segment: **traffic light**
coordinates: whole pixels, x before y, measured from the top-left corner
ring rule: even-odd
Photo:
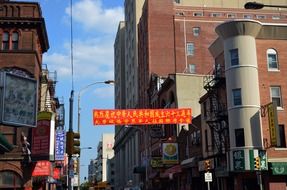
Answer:
[[[254,160],[254,168],[255,170],[259,170],[260,168],[260,157],[255,157]]]
[[[66,152],[68,155],[79,154],[80,154],[80,135],[79,133],[75,133],[75,132],[70,131],[66,133]]]
[[[210,160],[207,160],[203,163],[205,163],[205,170],[208,171],[210,170],[211,165],[210,164]]]

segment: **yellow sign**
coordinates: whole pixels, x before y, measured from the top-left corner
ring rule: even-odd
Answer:
[[[271,146],[277,146],[277,132],[278,124],[277,111],[277,107],[275,103],[270,103],[267,107],[268,112],[268,116],[269,126],[270,136]]]

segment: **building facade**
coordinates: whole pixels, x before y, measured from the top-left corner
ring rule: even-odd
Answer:
[[[260,189],[260,185],[267,189],[286,189],[286,183],[285,179],[286,153],[286,116],[284,106],[284,99],[286,99],[284,92],[286,85],[283,78],[285,70],[284,64],[286,51],[284,51],[286,44],[286,24],[266,24],[253,20],[236,20],[219,25],[216,30],[220,38],[211,46],[211,50],[214,54],[215,59],[224,56],[226,83],[226,90],[228,118],[229,146],[227,153],[227,160],[230,164],[228,168],[232,177],[233,183],[229,184],[228,188],[240,189],[245,188]],[[257,166],[256,162],[256,157],[261,161]],[[233,59],[234,52],[238,55],[237,58]]]
[[[253,19],[273,23],[279,23],[286,19],[286,11],[277,9],[252,11],[242,9],[246,1],[239,0],[237,1],[191,1],[179,0],[173,1],[159,0],[155,1],[151,0],[146,0],[142,8],[142,13],[138,25],[138,86],[138,97],[137,108],[153,108],[170,107],[170,101],[172,96],[168,95],[169,88],[162,88],[160,94],[154,93],[155,88],[157,92],[164,85],[169,84],[163,82],[168,78],[169,74],[189,74],[207,76],[202,79],[208,81],[209,75],[214,76],[213,72],[217,66],[214,62],[213,54],[208,49],[217,37],[215,30],[217,26],[227,20],[242,19]],[[115,149],[119,150],[122,146],[122,152],[116,150],[116,158],[125,163],[120,165],[121,169],[121,173],[117,173],[125,184],[131,176],[141,175],[141,181],[153,179],[156,174],[151,167],[146,174],[145,172],[130,174],[133,163],[137,163],[133,166],[142,166],[146,162],[144,154],[147,150],[151,155],[161,155],[160,148],[151,138],[150,130],[133,130],[122,128],[124,130],[136,131],[140,133],[139,138],[134,140],[139,142],[140,156],[139,162],[128,162],[132,164],[127,166],[125,160],[129,158],[129,150],[135,150],[132,145],[128,143],[133,137],[126,132],[116,134],[116,144]],[[217,151],[226,151],[225,142],[214,144],[209,129],[211,124],[216,127],[217,123],[211,120],[208,122],[202,122],[205,127],[201,132],[207,135],[203,139],[203,158],[211,158]],[[222,123],[222,133],[220,138],[224,138],[227,141],[228,134],[223,134],[225,130],[228,119],[223,109],[227,107],[222,107],[223,115],[221,119]],[[168,126],[170,135],[175,139],[179,134],[181,125]],[[180,88],[175,88],[174,96],[174,100],[180,100],[179,93],[176,91]],[[267,4],[286,4],[286,1],[272,1]],[[204,160],[198,163],[200,170],[204,171]],[[217,173],[223,177],[227,175],[223,169]],[[148,139],[149,147],[144,147],[145,139]],[[226,166],[225,159],[221,157],[222,166]],[[170,168],[166,167],[160,173],[168,172]],[[225,97],[218,94],[222,99],[222,103],[226,102]],[[212,105],[215,98],[206,103]],[[199,107],[196,107],[197,113],[200,114]],[[126,38],[131,33],[125,32]],[[206,144],[204,139],[209,139]],[[127,47],[124,51],[130,51]],[[152,188],[153,182],[149,182]],[[214,152],[213,148],[218,146]],[[123,187],[124,183],[118,186]],[[145,176],[150,174],[150,178]],[[201,101],[205,102],[204,97]],[[121,89],[124,90],[128,87]]]

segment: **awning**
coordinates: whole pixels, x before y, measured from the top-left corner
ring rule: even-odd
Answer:
[[[8,141],[5,136],[1,133],[0,134],[0,151],[3,152],[10,152],[13,148],[13,147]]]
[[[136,173],[141,174],[145,173],[145,166],[137,166],[135,167],[134,168],[133,173]]]
[[[162,178],[166,178],[169,177],[170,173],[171,174],[181,173],[182,171],[181,165],[176,165],[172,167],[167,169],[166,171],[165,169],[165,172],[160,174],[161,179]]]
[[[190,158],[184,160],[179,164],[183,167],[181,168],[188,168],[197,166],[198,158],[199,157],[194,157]]]

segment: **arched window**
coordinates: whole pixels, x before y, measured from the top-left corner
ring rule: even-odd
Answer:
[[[268,49],[267,52],[267,58],[268,70],[279,70],[278,59],[277,53],[275,49]]]
[[[12,49],[14,50],[18,50],[19,40],[19,36],[18,32],[13,32],[12,35]]]
[[[8,32],[4,32],[2,38],[2,49],[5,50],[9,50],[9,33]]]
[[[12,171],[6,170],[8,171],[1,171],[0,174],[0,188],[21,188],[22,184],[22,181],[20,176],[16,173]]]

